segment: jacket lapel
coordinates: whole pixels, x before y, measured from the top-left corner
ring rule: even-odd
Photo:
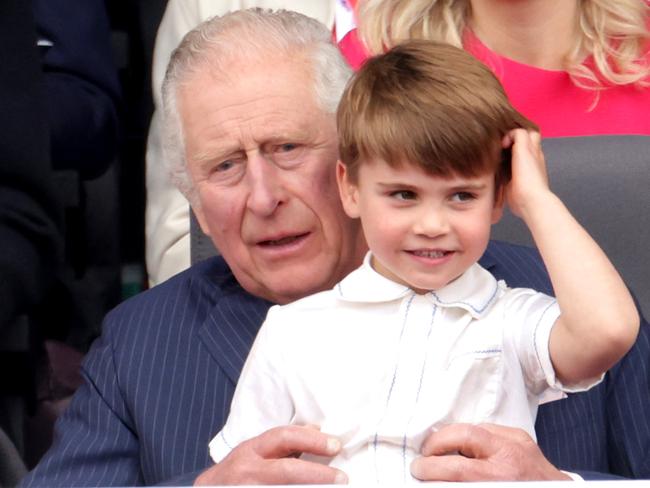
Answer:
[[[266,316],[270,303],[264,300],[250,295],[240,288],[227,293],[222,296],[208,315],[199,332],[199,336],[211,355],[218,363],[235,385],[237,383],[241,370],[257,333]]]

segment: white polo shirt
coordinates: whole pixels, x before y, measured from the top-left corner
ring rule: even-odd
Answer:
[[[373,271],[368,253],[362,266],[343,279],[335,288],[283,306],[272,306],[254,344],[239,379],[228,420],[220,433],[210,442],[210,454],[217,463],[241,442],[278,425],[313,424],[342,441],[343,449],[338,457],[317,459],[345,471],[352,482],[402,483],[414,481],[408,469],[428,434],[446,424],[490,422],[522,428],[535,438],[534,425],[538,404],[563,397],[565,391],[585,390],[595,382],[566,388],[557,381],[549,356],[548,344],[550,331],[560,312],[555,299],[530,289],[511,289],[476,263],[459,278],[440,290],[420,294]]]

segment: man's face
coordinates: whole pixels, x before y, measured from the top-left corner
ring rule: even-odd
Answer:
[[[227,77],[222,74],[216,79],[208,68],[194,75],[179,91],[179,106],[184,132],[187,163],[200,205],[195,211],[204,232],[210,236],[241,285],[250,292],[277,303],[285,303],[332,286],[360,263],[365,249],[358,224],[345,215],[339,200],[335,178],[337,151],[335,115],[323,113],[316,103],[306,62],[270,57],[266,59],[234,63]]]
[[[500,219],[502,208],[500,202],[495,202],[494,174],[471,177],[456,176],[443,178],[425,173],[421,168],[407,163],[395,168],[380,160],[374,160],[360,164],[357,183],[353,183],[347,178],[345,165],[339,165],[338,171],[342,197],[349,215],[360,218],[368,244],[373,254],[372,267],[385,277],[421,292],[439,289],[457,278],[480,258],[488,244],[491,225]]]

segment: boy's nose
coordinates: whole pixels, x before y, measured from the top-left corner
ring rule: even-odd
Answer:
[[[413,229],[416,234],[431,238],[433,238],[446,233],[449,231],[449,223],[444,211],[437,209],[427,208],[422,211],[414,223]]]

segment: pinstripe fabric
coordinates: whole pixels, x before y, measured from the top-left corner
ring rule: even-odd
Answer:
[[[584,393],[570,395],[566,400],[540,405],[536,426],[539,445],[551,462],[562,469],[581,472],[585,478],[601,477],[585,471],[613,473],[620,476],[646,479],[650,478],[650,392],[650,325],[643,320],[638,340],[632,350],[607,374],[604,381],[596,387]],[[494,274],[505,279],[510,286],[528,286],[553,295],[552,289],[541,260],[531,259],[538,253],[530,248],[492,242],[481,263]]]
[[[106,486],[167,483],[190,484],[195,474],[210,464],[207,443],[220,429],[225,421],[236,381],[255,334],[270,305],[245,293],[236,283],[221,258],[213,258],[122,304],[106,318],[102,337],[95,343],[84,364],[85,383],[58,423],[55,443],[36,469],[22,482],[26,486]],[[540,445],[551,460],[563,469],[606,471],[628,476],[649,477],[650,427],[646,406],[650,404],[648,360],[650,356],[648,324],[644,324],[642,336],[631,354],[610,373],[602,385],[585,394],[572,395],[570,399],[541,406],[537,425]],[[531,286],[549,292],[549,283],[534,251],[519,247],[492,243],[482,261],[483,265],[512,286]]]

